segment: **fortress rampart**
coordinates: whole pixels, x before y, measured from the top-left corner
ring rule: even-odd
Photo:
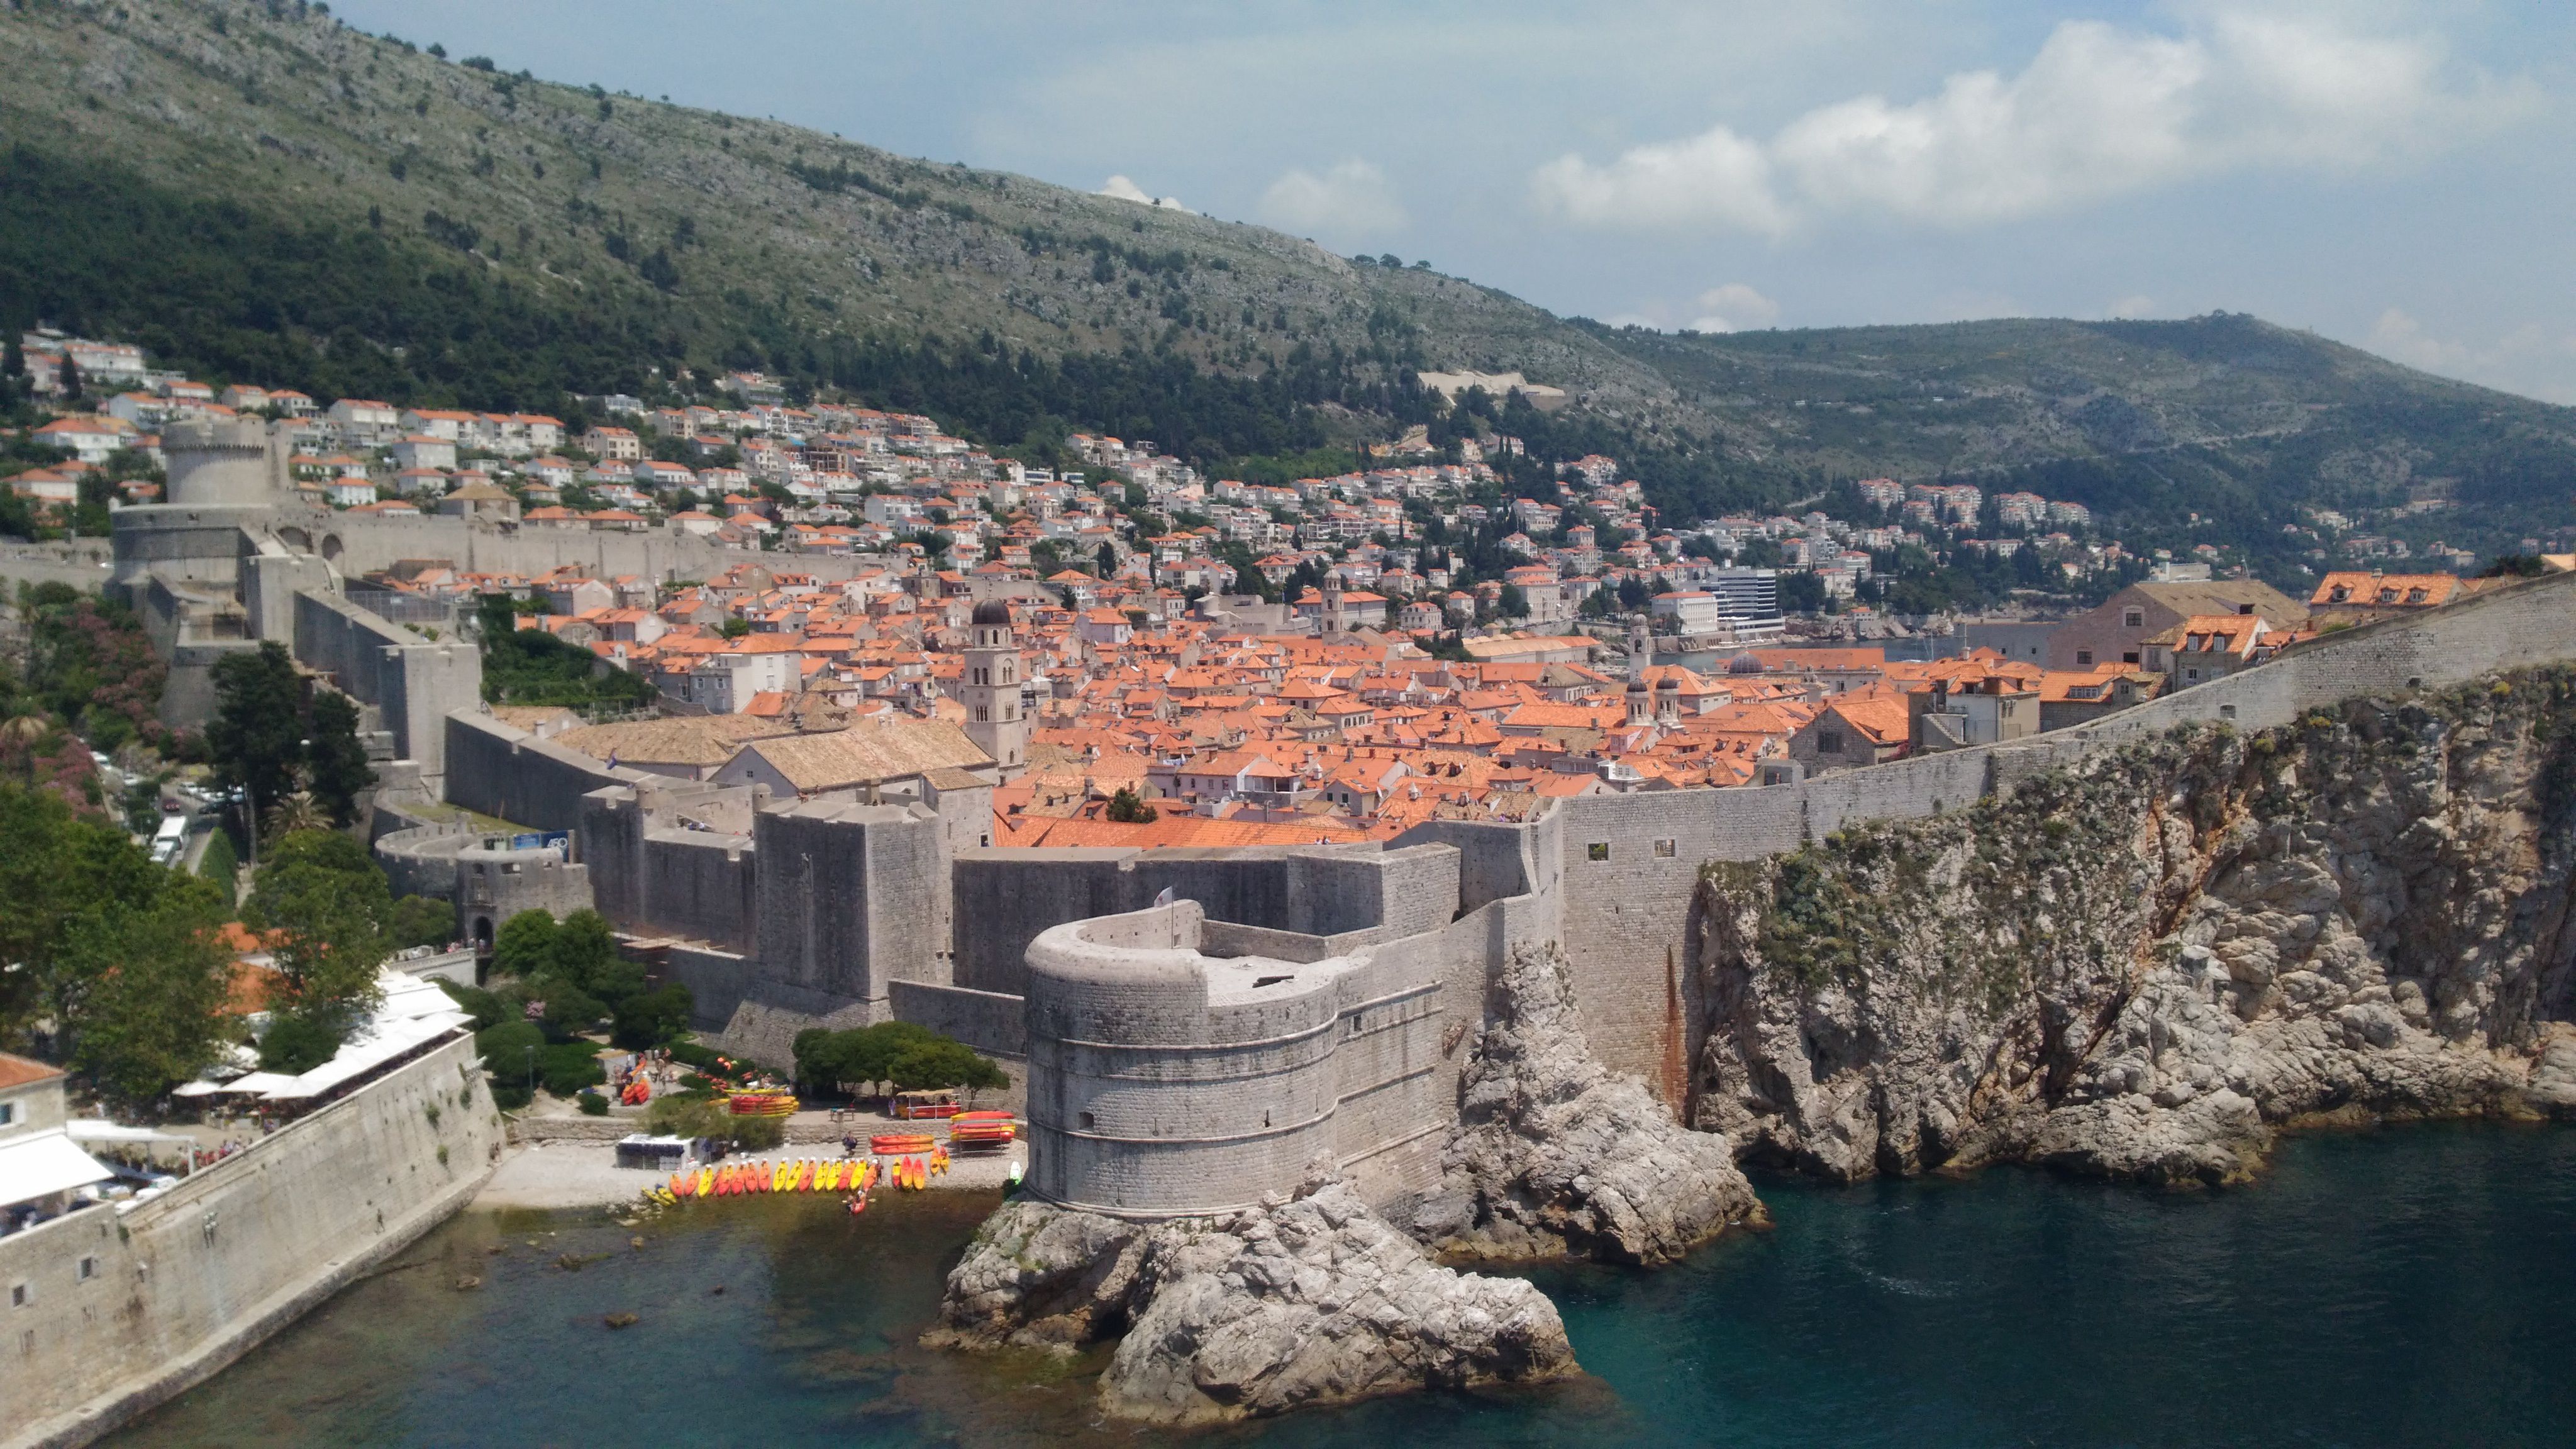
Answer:
[[[459,1209],[487,1178],[501,1142],[501,1124],[483,1084],[470,1037],[460,1034],[363,1087],[130,1210],[96,1207],[0,1240],[0,1281],[29,1285],[28,1302],[13,1312],[0,1444],[12,1449],[84,1444],[210,1376]]]
[[[1922,816],[1958,806],[2104,747],[2198,720],[2257,730],[2290,723],[2308,711],[2358,697],[2395,697],[2411,689],[2448,687],[2491,672],[2576,658],[2576,574],[2557,574],[2484,593],[2438,611],[2328,635],[2257,668],[2170,694],[2138,708],[2028,740],[1919,757],[1774,787],[1582,797],[1563,802],[1551,816],[1563,830],[1564,944],[1592,1044],[1612,1069],[1642,1075],[1672,1104],[1682,1100],[1682,1064],[1698,1038],[1702,1020],[1685,963],[1697,957],[1698,924],[1690,915],[1702,863],[1746,860],[1795,849],[1855,821]]]
[[[1058,925],[1027,948],[1032,1190],[1061,1204],[1139,1218],[1247,1206],[1320,1159],[1366,1173],[1374,1160],[1436,1133],[1450,1113],[1432,1090],[1440,1050],[1441,982],[1421,955],[1369,950],[1295,960],[1242,952],[1250,944],[1285,944],[1283,932],[1250,941],[1214,922],[1193,902]],[[1427,1188],[1430,1158],[1377,1172],[1381,1194]]]

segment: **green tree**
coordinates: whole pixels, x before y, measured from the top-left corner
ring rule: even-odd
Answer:
[[[956,1088],[968,1091],[1006,1088],[1009,1081],[998,1065],[952,1039],[941,1037],[935,1040],[916,1042],[905,1047],[888,1065],[887,1076],[899,1090]]]
[[[398,951],[424,946],[444,946],[457,939],[457,914],[453,903],[433,897],[410,895],[395,901],[388,923],[388,932],[393,949]]]
[[[1498,609],[1503,616],[1511,618],[1526,618],[1530,612],[1525,592],[1520,586],[1507,582],[1501,586]]]
[[[876,1085],[890,1080],[893,1063],[905,1051],[917,1045],[950,1039],[915,1023],[895,1021],[836,1032],[816,1028],[799,1034],[794,1043],[798,1080],[822,1090],[842,1084]]]
[[[496,936],[492,956],[492,967],[496,971],[531,979],[550,969],[555,959],[555,944],[558,928],[553,916],[545,910],[528,910],[514,914],[505,921]]]
[[[149,906],[117,910],[82,923],[70,936],[56,995],[63,1013],[56,1020],[68,1044],[67,1063],[103,1093],[127,1102],[147,1102],[214,1062],[225,1048],[226,1021],[222,1012],[229,990],[232,955],[223,945],[218,929],[229,911],[225,898],[207,881],[174,874]]]
[[[356,819],[356,796],[373,785],[376,777],[356,732],[360,717],[356,702],[336,690],[319,690],[314,693],[308,721],[309,743],[303,748],[310,789],[335,826],[347,826]]]
[[[340,1038],[378,999],[377,972],[390,950],[388,930],[393,907],[385,877],[353,839],[327,831],[306,831],[281,837],[257,874],[250,897],[244,902],[244,920],[269,933],[270,951],[283,988],[278,1014],[298,1017]]]
[[[330,1060],[337,1052],[341,1043],[340,1035],[319,1022],[297,1016],[275,1016],[259,1041],[259,1059],[262,1070],[288,1075],[299,1075]]]
[[[224,909],[229,911],[235,906],[237,897],[238,857],[228,831],[220,829],[214,831],[201,858],[198,873],[218,890]]]
[[[110,1096],[146,1100],[211,1061],[220,1048],[230,959],[215,934],[227,911],[219,892],[208,882],[161,868],[117,826],[78,815],[54,792],[0,785],[0,962],[0,1043],[24,1049],[37,1022],[50,1024],[49,1043],[57,1056]]]
[[[674,983],[628,998],[614,1009],[614,1043],[630,1050],[670,1045],[688,1032],[693,1008],[693,996],[685,985]]]
[[[70,1007],[62,993],[67,945],[75,928],[125,909],[148,908],[172,877],[115,825],[76,814],[62,797],[50,790],[0,783],[0,962],[14,969],[0,970],[0,1042],[20,1042],[37,1018],[65,1019]]]
[[[303,688],[287,650],[271,639],[254,650],[226,654],[211,670],[216,693],[216,713],[206,730],[206,742],[219,785],[247,788],[253,810],[265,811],[296,788],[296,772],[301,762]]]
[[[1122,786],[1113,794],[1105,810],[1106,818],[1115,822],[1140,824],[1153,822],[1159,818],[1158,810],[1145,802],[1132,787]]]

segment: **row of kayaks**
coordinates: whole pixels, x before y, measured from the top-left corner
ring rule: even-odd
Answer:
[[[880,1160],[790,1159],[705,1167],[672,1175],[667,1186],[651,1189],[651,1197],[668,1204],[690,1199],[801,1192],[864,1193],[881,1181],[897,1188],[925,1189],[931,1177],[947,1172],[950,1158],[943,1148]]]

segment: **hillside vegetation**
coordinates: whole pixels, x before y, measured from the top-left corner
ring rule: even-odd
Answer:
[[[1846,477],[1957,475],[2088,503],[2134,548],[2230,540],[2277,566],[2302,503],[2365,510],[2448,496],[2460,506],[2405,525],[2484,547],[2576,519],[2576,413],[2411,372],[2312,336],[2229,315],[2171,323],[2005,322],[1703,336],[1606,329],[1422,267],[1363,263],[1265,229],[1126,203],[996,172],[909,159],[813,131],[555,83],[359,32],[302,3],[25,0],[1,12],[0,326],[36,321],[133,339],[194,372],[396,400],[563,409],[567,391],[648,391],[683,368],[765,368],[800,393],[832,386],[935,416],[986,443],[1044,451],[1071,429],[1109,429],[1221,466],[1386,436],[1434,411],[1409,377],[1417,367],[1515,370],[1574,391],[1581,405],[1550,421],[1516,419],[1543,457],[1612,450],[1675,518],[1800,503]]]

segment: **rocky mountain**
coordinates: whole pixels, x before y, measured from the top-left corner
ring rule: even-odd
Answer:
[[[2492,547],[2576,523],[2576,412],[2421,375],[2347,348],[2236,315],[2163,323],[2025,321],[1697,336],[1604,328],[1426,268],[1349,259],[1269,230],[883,151],[810,130],[560,83],[354,30],[305,0],[23,0],[0,11],[0,326],[47,321],[133,338],[198,373],[378,396],[490,406],[560,406],[565,391],[645,390],[686,370],[749,368],[927,411],[995,446],[1047,442],[1073,427],[1107,428],[1209,461],[1293,456],[1394,433],[1432,411],[1409,380],[1416,367],[1517,371],[1574,392],[1577,408],[1516,423],[1543,457],[1614,450],[1677,518],[1819,498],[1831,479],[1945,472],[2090,504],[2135,545],[2220,540],[2289,560],[2301,507],[2437,510],[2384,525]]]
[[[2327,1117],[2576,1112],[2576,940],[2568,918],[2576,828],[2576,673],[2555,669],[2501,676],[2456,691],[2314,712],[2296,726],[2248,734],[2201,725],[2098,756],[1960,812],[1856,827],[1787,857],[1708,871],[1703,982],[1713,1021],[1694,1081],[1695,1120],[1751,1154],[1846,1179],[2023,1160],[2150,1182],[2223,1182],[2251,1174],[2282,1126]]]

